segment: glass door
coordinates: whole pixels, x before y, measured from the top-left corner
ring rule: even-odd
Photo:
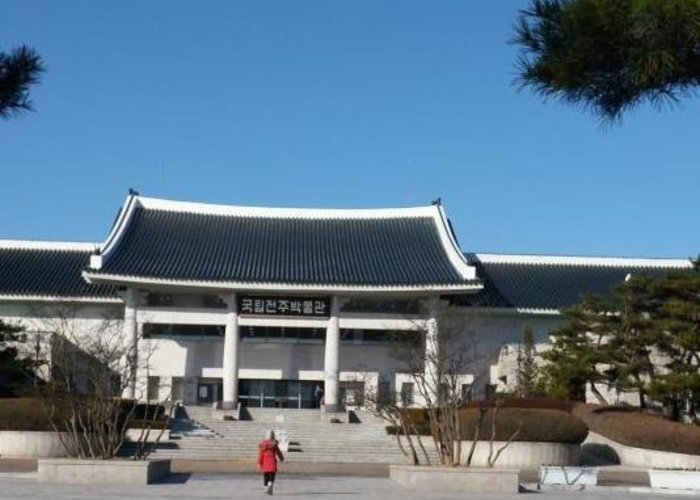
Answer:
[[[315,403],[314,389],[318,385],[322,386],[322,382],[312,381],[247,379],[239,381],[239,399],[242,406],[272,408],[315,408]]]

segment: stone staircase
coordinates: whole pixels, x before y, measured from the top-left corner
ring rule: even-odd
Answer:
[[[267,430],[274,430],[282,448],[286,450],[285,460],[304,462],[389,463],[405,463],[404,458],[393,437],[386,434],[384,422],[368,412],[360,411],[353,413],[327,414],[319,410],[250,408],[245,410],[245,420],[226,421],[213,417],[211,407],[189,406],[178,410],[172,421],[170,439],[162,439],[152,458],[175,458],[209,460],[254,460],[257,455],[257,445]],[[331,423],[330,418],[338,418],[343,423]]]

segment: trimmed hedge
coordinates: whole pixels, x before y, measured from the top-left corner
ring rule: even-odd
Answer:
[[[46,414],[40,399],[32,397],[24,398],[0,398],[0,430],[23,431],[54,431]],[[139,403],[134,410],[133,416],[129,428],[142,428],[151,423],[154,410],[156,413],[156,421],[153,425],[153,429],[168,428],[169,424],[164,406]],[[124,405],[126,409],[132,402],[125,400]]]
[[[577,418],[563,411],[547,409],[513,408],[506,407],[499,410],[496,422],[496,441],[506,441],[520,428],[519,434],[515,437],[513,441],[526,442],[543,442],[580,444],[586,438],[588,431],[586,424]],[[472,440],[478,419],[478,410],[474,408],[467,408],[461,411],[461,416],[460,426],[463,440]],[[430,429],[426,412],[422,410],[411,409],[406,412],[419,419],[416,424],[419,435],[430,435]],[[494,411],[490,409],[483,418],[479,440],[490,440],[491,436]],[[396,428],[388,425],[387,432],[394,433]]]
[[[570,401],[545,398],[514,398],[509,398],[499,399],[499,407],[504,408],[544,409],[563,411],[561,412],[571,413],[575,403]],[[492,401],[477,400],[468,403],[465,408],[476,408],[493,405]]]
[[[579,404],[574,407],[573,414],[585,422],[589,426],[590,430],[624,445],[652,450],[700,455],[700,426],[671,421],[660,415],[649,413],[633,407],[604,407],[592,405]]]
[[[40,399],[36,398],[2,398],[0,401],[0,431],[54,431],[46,415]]]

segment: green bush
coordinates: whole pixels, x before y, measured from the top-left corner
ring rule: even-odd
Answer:
[[[574,407],[573,414],[585,422],[592,431],[624,445],[653,450],[671,452],[700,455],[700,426],[675,422],[657,414],[653,414],[636,408],[628,407],[603,407],[592,405],[579,404]]]
[[[521,429],[513,441],[528,442],[581,443],[586,437],[588,433],[588,428],[585,423],[570,414],[559,410],[523,408],[506,408],[499,409],[496,421],[496,431],[494,439],[498,441],[508,440],[516,430]],[[479,412],[476,408],[466,408],[461,411],[460,429],[463,440],[473,440]],[[494,412],[491,408],[486,414],[482,422],[479,439],[484,440],[491,439]],[[430,428],[427,420],[416,425],[419,435],[430,435]],[[387,433],[392,434],[396,433],[396,428],[392,426],[387,426]]]

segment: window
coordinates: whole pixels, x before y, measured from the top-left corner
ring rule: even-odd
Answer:
[[[227,308],[226,303],[219,296],[215,295],[202,295],[202,304],[204,308]]]
[[[249,326],[241,328],[241,337],[247,339],[259,339],[260,341],[273,342],[285,339],[285,342],[322,342],[325,337],[325,330],[317,328],[285,327],[257,326]]]
[[[147,383],[147,399],[150,401],[155,401],[159,400],[160,378],[159,376],[149,376]]]
[[[199,325],[177,324],[143,323],[143,334],[144,338],[179,336],[212,337],[223,337],[225,328],[219,325]]]
[[[461,387],[461,399],[464,401],[471,401],[472,397],[472,385],[470,384],[462,384]]]
[[[147,305],[151,307],[161,307],[166,308],[170,307],[191,308],[225,308],[226,304],[218,295],[210,294],[176,294],[149,292],[146,299]]]
[[[385,313],[408,314],[418,314],[420,311],[420,303],[415,300],[378,300],[352,299],[345,303],[341,308],[342,311],[355,312],[374,312]]]
[[[171,307],[173,304],[173,298],[172,294],[154,293],[152,292],[147,294],[147,305],[153,307]]]
[[[401,386],[401,402],[403,406],[410,406],[414,404],[414,383],[404,382]]]
[[[378,389],[377,398],[379,404],[387,404],[391,403],[393,395],[391,390],[391,386],[390,382],[386,381],[380,381],[378,384]]]

